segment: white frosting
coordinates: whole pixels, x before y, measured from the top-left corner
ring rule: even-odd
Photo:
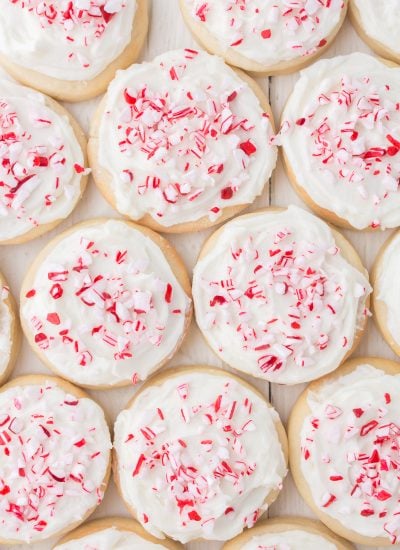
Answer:
[[[86,536],[71,540],[63,544],[57,545],[53,550],[165,550],[165,546],[152,543],[133,532],[120,530],[116,528],[108,528],[90,534]]]
[[[321,536],[308,532],[297,529],[276,533],[271,533],[255,536],[248,542],[241,547],[241,550],[322,550],[336,550],[337,546]]]
[[[398,181],[400,174],[400,112],[398,100],[398,91],[400,83],[400,68],[389,67],[376,58],[360,53],[322,60],[303,71],[287,103],[282,117],[283,123],[277,142],[282,144],[290,166],[298,183],[317,205],[330,211],[349,222],[354,228],[361,229],[371,227],[392,228],[400,225],[400,192],[398,188]]]
[[[398,30],[400,23],[400,4],[399,0],[386,0],[383,2],[377,2],[373,0],[351,0],[358,10],[362,27],[367,35],[374,40],[378,41],[385,47],[390,49],[400,55],[400,41],[398,35]]]
[[[2,285],[0,279],[0,376],[4,373],[8,366],[10,360],[12,343],[12,337],[11,330],[12,318],[9,306],[6,302],[9,296],[9,288],[3,284]]]
[[[185,0],[186,6],[197,25],[201,23],[225,51],[230,50],[265,66],[271,66],[303,56],[311,55],[320,47],[326,44],[326,40],[338,24],[344,8],[343,0],[249,0]]]
[[[119,56],[130,42],[133,22],[136,9],[136,0],[60,0],[46,3],[41,0],[3,0],[0,18],[0,53],[16,64],[34,70],[51,77],[68,81],[91,80],[101,73],[114,60]]]
[[[385,249],[379,261],[376,273],[375,292],[375,299],[383,302],[386,307],[386,316],[384,323],[389,331],[391,336],[396,344],[400,345],[400,320],[399,316],[400,308],[400,285],[398,284],[400,273],[400,261],[399,257],[400,251],[400,235],[396,234]]]
[[[163,54],[152,61],[132,66],[127,70],[119,72],[109,88],[99,129],[98,157],[100,166],[110,174],[110,180],[107,184],[119,211],[133,219],[139,219],[148,213],[160,224],[168,227],[179,223],[193,222],[204,216],[216,221],[225,207],[251,203],[262,191],[276,163],[276,147],[269,143],[272,133],[272,126],[258,99],[248,85],[218,57],[191,50],[178,50]]]
[[[349,374],[327,383],[317,393],[309,392],[307,400],[311,413],[304,421],[301,432],[301,469],[314,501],[321,511],[338,520],[343,526],[364,536],[390,538],[393,544],[400,539],[400,485],[399,472],[400,402],[398,398],[400,391],[400,376],[389,375],[367,364],[362,364]]]
[[[0,393],[0,442],[1,446],[0,477],[0,538],[28,543],[52,536],[83,518],[87,512],[96,506],[103,498],[102,484],[108,468],[111,443],[108,427],[102,410],[95,402],[87,398],[78,399],[50,381],[42,384],[12,387]]]
[[[84,159],[82,151],[67,117],[56,113],[46,105],[44,95],[4,79],[0,80],[0,240],[6,240],[18,237],[40,225],[57,221],[69,215],[79,198]]]
[[[129,408],[121,412],[116,420],[114,445],[118,459],[118,475],[123,498],[136,512],[139,520],[147,530],[157,537],[169,536],[184,543],[199,538],[210,540],[227,540],[241,532],[245,526],[251,527],[266,508],[264,501],[271,491],[280,488],[286,471],[285,460],[275,426],[280,417],[258,394],[222,373],[212,373],[198,369],[167,378],[155,386],[150,386],[140,393]]]
[[[214,351],[231,366],[248,373],[274,382],[292,384],[311,380],[335,369],[352,347],[355,334],[366,314],[365,301],[371,289],[366,277],[346,261],[336,246],[332,232],[327,224],[299,208],[292,206],[280,212],[261,212],[255,215],[239,217],[224,226],[206,253],[194,267],[193,292],[197,322]]]
[[[130,381],[134,383],[145,378],[172,354],[182,338],[190,305],[190,301],[175,277],[162,251],[153,241],[123,221],[109,220],[77,228],[52,248],[36,270],[22,305],[21,315],[37,346],[58,372],[78,383],[93,385],[110,385]]]

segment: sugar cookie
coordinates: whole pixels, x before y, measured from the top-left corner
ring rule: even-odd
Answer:
[[[31,267],[23,283],[21,293],[21,320],[23,329],[33,349],[47,366],[62,376],[80,385],[103,388],[136,383],[164,364],[179,347],[188,328],[192,312],[189,280],[183,263],[171,245],[164,239],[150,230],[122,220],[100,219],[81,223],[55,238],[39,255]]]
[[[254,81],[242,73],[237,73],[216,56],[187,49],[164,53],[150,62],[134,65],[124,72],[120,72],[110,86],[93,121],[89,143],[89,154],[95,180],[104,196],[120,213],[153,229],[168,232],[197,231],[220,222],[236,214],[261,194],[276,162],[276,146],[269,144],[274,133],[272,114],[267,100]]]
[[[236,218],[223,226],[213,234],[204,246],[194,270],[193,283],[193,295],[197,322],[207,342],[218,356],[232,367],[254,376],[278,383],[295,384],[315,379],[335,369],[356,348],[366,323],[368,312],[368,296],[371,291],[366,272],[356,252],[347,240],[321,220],[298,207],[292,206],[284,210],[272,208]]]
[[[292,410],[289,427],[291,471],[299,491],[307,503],[325,524],[336,533],[356,543],[377,547],[398,543],[400,534],[399,503],[399,434],[400,402],[398,398],[400,391],[400,364],[378,358],[357,358],[347,362],[334,373],[311,384],[300,397]]]
[[[122,497],[133,515],[138,519],[146,530],[158,537],[166,535],[183,543],[200,538],[210,540],[226,540],[240,533],[246,526],[251,527],[277,496],[286,473],[286,435],[278,415],[262,395],[252,386],[226,371],[202,366],[194,366],[164,371],[148,381],[119,415],[115,423],[114,460],[114,476]]]

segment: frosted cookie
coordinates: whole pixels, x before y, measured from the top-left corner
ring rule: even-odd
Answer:
[[[78,124],[64,108],[53,100],[37,92],[4,79],[0,80],[0,244],[17,244],[34,238],[52,229],[72,212],[83,192],[87,182],[86,157],[86,139]]]
[[[138,523],[130,519],[113,517],[95,520],[83,525],[62,539],[54,548],[54,550],[166,550],[184,550],[180,544],[165,539],[161,541],[152,536]]]
[[[338,225],[358,229],[392,228],[400,225],[400,192],[398,188],[400,173],[400,112],[398,100],[398,90],[400,83],[400,69],[365,54],[355,53],[349,55],[322,60],[302,72],[284,109],[280,133],[276,142],[283,145],[284,157],[288,175],[295,188],[303,199],[317,214]]]
[[[193,283],[193,295],[197,322],[207,342],[218,356],[232,367],[268,381],[286,384],[296,384],[317,378],[335,369],[356,348],[367,320],[370,289],[366,271],[354,249],[344,237],[316,217],[297,207],[291,206],[285,210],[273,208],[239,217],[217,230],[204,245],[194,270]]]
[[[92,124],[89,152],[95,181],[106,198],[120,213],[152,228],[166,232],[196,231],[220,222],[236,214],[261,194],[276,162],[276,146],[269,144],[274,133],[272,115],[267,99],[255,83],[243,73],[237,73],[217,57],[201,52],[186,49],[164,53],[152,61],[133,66],[117,75],[100,106]]]
[[[277,517],[260,523],[252,529],[246,531],[234,539],[228,542],[223,546],[223,550],[319,550],[323,549],[328,550],[350,550],[354,549],[352,544],[346,541],[327,529],[324,525],[316,521],[301,517]]]
[[[117,70],[127,67],[136,60],[146,37],[148,24],[147,0],[61,0],[49,2],[38,0],[3,0],[0,18],[0,64],[15,78],[21,82],[59,99],[67,101],[83,101],[104,92]]]
[[[101,501],[109,478],[111,441],[108,427],[102,409],[82,391],[61,379],[39,375],[29,375],[15,379],[0,389],[0,441],[2,457],[0,463],[0,544],[32,543],[55,535],[59,535],[75,527],[87,518]]]
[[[185,21],[195,37],[204,48],[223,57],[228,63],[248,71],[273,75],[292,72],[309,64],[324,52],[331,44],[344,21],[348,4],[347,0],[297,0],[293,1],[277,0],[180,0],[181,11]]]
[[[246,527],[251,527],[279,494],[286,471],[287,444],[285,432],[277,413],[259,392],[249,384],[226,371],[201,366],[172,369],[156,375],[143,386],[117,418],[115,425],[114,456],[113,471],[121,495],[130,511],[150,533],[157,537],[166,535],[183,543],[196,539],[226,540],[238,534]]]
[[[121,220],[98,219],[76,225],[50,242],[39,255],[26,275],[21,291],[21,323],[26,336],[33,349],[47,366],[65,378],[84,386],[105,388],[118,385],[135,384],[163,365],[175,352],[181,343],[189,325],[192,311],[190,295],[190,284],[182,261],[170,244],[160,236],[149,230]]]
[[[16,305],[8,284],[0,272],[0,384],[4,382],[12,372],[20,347],[20,330]]]
[[[400,390],[400,365],[383,359],[373,358],[357,358],[346,363],[335,373],[311,384],[300,397],[292,411],[289,427],[291,470],[300,493],[319,518],[333,531],[356,543],[377,547],[390,545],[399,541],[400,529],[400,484],[398,472],[399,465],[400,403],[398,397]]]
[[[400,312],[400,285],[398,284],[400,272],[399,260],[400,248],[400,233],[396,232],[387,240],[379,252],[372,273],[372,282],[374,290],[373,299],[374,317],[380,330],[388,345],[392,348],[394,352],[400,355],[400,324],[399,320]]]
[[[374,0],[350,0],[349,5],[349,12],[352,23],[360,37],[379,55],[392,60],[396,62],[400,62],[400,41],[398,35],[398,30],[400,23],[400,13],[399,9],[400,5],[398,0],[386,0],[382,2],[374,2]]]

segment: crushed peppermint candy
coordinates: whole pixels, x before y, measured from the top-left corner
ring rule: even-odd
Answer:
[[[21,378],[21,385],[7,388],[0,393],[0,535],[3,540],[12,540],[28,543],[55,535],[83,517],[102,501],[107,475],[111,444],[109,432],[102,410],[96,403],[87,398],[77,398],[53,381],[46,381],[44,377],[41,383],[33,384]]]
[[[190,312],[190,301],[175,277],[167,260],[158,246],[138,230],[123,221],[110,220],[105,222],[92,222],[85,226],[78,226],[49,251],[34,274],[25,283],[23,291],[24,300],[22,314],[35,348],[46,356],[55,369],[76,382],[94,385],[139,382],[171,355],[182,339]]]
[[[269,113],[264,112],[257,97],[246,83],[220,59],[203,52],[186,49],[163,54],[150,63],[136,65],[119,74],[109,89],[99,132],[98,162],[111,174],[110,190],[115,196],[118,210],[136,220],[149,213],[157,223],[169,227],[180,223],[191,222],[206,217],[213,224],[222,216],[226,207],[251,203],[262,190],[276,162],[276,148],[268,143],[272,138],[272,127]]]
[[[86,175],[87,171],[83,165],[84,160],[82,151],[68,120],[45,105],[44,96],[13,83],[3,80],[1,84],[2,92],[0,99],[0,240],[5,241],[22,235],[43,224],[53,222],[67,216],[76,204],[81,192],[81,176]]]
[[[189,12],[195,23],[202,25],[216,39],[223,50],[239,54],[251,61],[257,62],[265,66],[274,66],[286,61],[314,54],[328,43],[328,38],[338,25],[345,12],[346,6],[344,0],[202,0],[185,0],[185,7]],[[244,62],[235,58],[235,64],[241,66]]]
[[[364,536],[389,538],[393,545],[400,541],[400,476],[400,444],[399,401],[396,397],[400,390],[400,376],[389,375],[364,361],[349,374],[327,384],[309,395],[307,399],[312,414],[304,420],[301,432],[301,465],[302,473],[309,484],[315,502],[325,513],[339,520],[343,525]]]
[[[62,45],[64,61],[71,63],[76,61],[81,68],[88,69],[91,64],[92,48],[103,36],[110,23],[116,15],[122,16],[128,2],[124,0],[62,0],[54,1],[32,0],[5,0],[23,11],[29,12],[38,22],[43,34],[47,31],[56,29],[56,34]]]
[[[259,377],[283,383],[297,383],[315,378],[337,367],[352,347],[355,335],[369,313],[364,303],[371,289],[365,276],[348,263],[336,245],[331,231],[325,223],[295,206],[284,211],[259,213],[251,217],[238,218],[224,227],[206,255],[200,259],[194,271],[193,292],[198,324],[215,351],[230,365]]]
[[[115,447],[118,459],[118,474],[124,499],[137,510],[138,518],[148,531],[159,537],[165,534],[184,543],[197,538],[225,540],[242,531],[244,527],[251,527],[265,509],[265,499],[272,490],[280,487],[286,470],[285,462],[275,425],[279,420],[277,414],[254,392],[223,373],[211,373],[196,367],[176,376],[170,376],[155,386],[150,386],[137,396],[130,407],[118,416],[115,427]]]
[[[400,179],[400,104],[397,93],[400,77],[400,70],[389,67],[380,61],[364,54],[359,53],[321,61],[316,65],[304,71],[286,106],[280,132],[273,142],[282,145],[289,164],[296,175],[296,181],[320,207],[326,208],[358,229],[394,227],[400,225],[399,207],[400,203],[399,183]]]

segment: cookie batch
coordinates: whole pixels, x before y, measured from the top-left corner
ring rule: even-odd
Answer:
[[[1,265],[0,283],[0,487],[0,544],[32,546],[44,541],[56,550],[181,550],[194,541],[219,541],[223,550],[352,550],[355,544],[386,546],[400,544],[399,363],[378,357],[352,358],[373,316],[385,342],[400,356],[399,232],[388,235],[369,273],[356,249],[337,227],[365,233],[366,240],[400,227],[400,155],[398,7],[395,1],[343,0],[181,0],[164,8],[175,12],[201,46],[160,51],[154,59],[140,56],[150,30],[154,28],[148,0],[3,0],[0,23],[0,246],[28,258],[18,245],[38,241],[41,249],[18,282],[12,265]],[[318,520],[296,517],[266,518],[284,486],[289,470],[299,493]],[[356,31],[377,55],[355,52],[322,58],[344,23],[347,12]],[[282,112],[273,114],[265,89],[254,78],[299,72]],[[272,205],[268,185],[279,160],[279,150],[288,179],[305,205]],[[111,478],[130,518],[113,516],[87,521],[104,498]],[[302,389],[290,412],[287,433],[269,383]],[[84,207],[100,193],[115,214],[91,217]],[[81,103],[90,128],[87,137],[73,114],[78,108],[57,102]],[[210,361],[193,359],[199,336]],[[109,409],[122,385],[130,400],[120,399],[111,416]],[[41,374],[27,364],[35,354],[43,368]],[[197,254],[192,234],[203,237]],[[80,203],[90,179],[90,199]],[[22,367],[16,365],[23,337]],[[195,255],[194,265],[185,265],[189,252]]]

